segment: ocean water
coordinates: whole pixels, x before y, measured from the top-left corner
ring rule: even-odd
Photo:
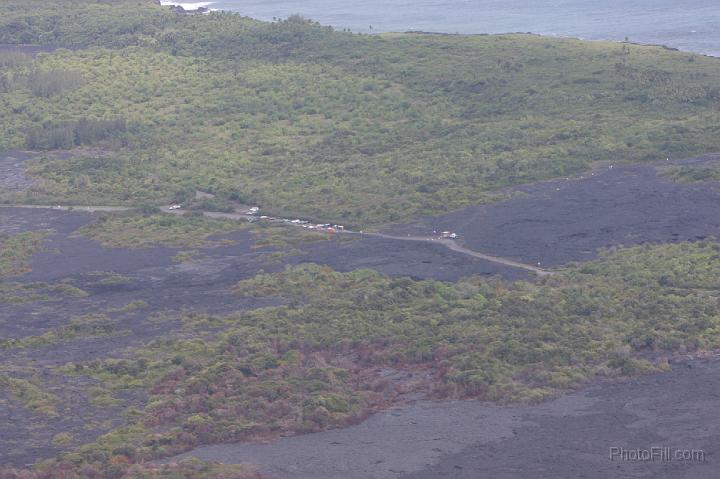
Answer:
[[[299,14],[338,29],[349,29],[355,32],[380,32],[413,30],[452,33],[492,33],[523,32],[601,40],[622,40],[627,36],[632,42],[662,44],[684,50],[716,56],[720,56],[720,0],[285,0],[215,0],[202,3],[212,9],[231,10],[257,19],[268,20]],[[182,4],[184,0],[166,0],[162,3],[178,2]]]

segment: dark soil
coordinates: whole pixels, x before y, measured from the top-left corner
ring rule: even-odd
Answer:
[[[285,438],[266,444],[240,444],[201,447],[189,454],[203,459],[234,463],[247,462],[257,464],[278,479],[543,479],[570,478],[604,479],[627,478],[717,478],[720,446],[720,360],[691,360],[675,364],[671,373],[655,374],[621,382],[601,382],[586,389],[537,406],[505,407],[472,401],[441,403],[420,402],[411,406],[378,414],[358,426],[315,434]],[[610,448],[649,449],[655,446],[704,451],[705,461],[634,462],[610,460]]]
[[[58,417],[52,417],[30,410],[6,391],[0,392],[0,464],[24,465],[52,456],[61,449],[52,445],[52,437],[61,432],[71,433],[73,439],[66,449],[88,442],[123,423],[122,411],[130,406],[142,407],[145,397],[137,391],[128,391],[120,395],[118,405],[100,406],[91,404],[88,393],[93,381],[63,373],[56,368],[67,364],[111,357],[127,357],[126,348],[143,346],[149,341],[181,328],[179,317],[186,312],[195,311],[222,314],[277,304],[277,299],[243,298],[233,294],[230,288],[238,280],[255,274],[266,265],[252,249],[254,241],[249,234],[235,237],[235,256],[225,260],[200,254],[200,259],[185,263],[172,261],[178,248],[108,249],[93,241],[71,235],[94,218],[91,214],[43,209],[0,208],[0,231],[10,233],[35,230],[49,230],[43,250],[31,259],[32,271],[26,274],[3,279],[6,284],[69,284],[88,293],[84,298],[48,292],[48,288],[39,288],[47,297],[43,300],[17,304],[0,301],[0,339],[19,338],[41,335],[69,324],[72,319],[91,314],[101,314],[115,321],[117,331],[106,335],[75,338],[38,347],[0,350],[0,367],[15,377],[31,380],[45,390],[57,396]],[[141,300],[146,304],[135,310],[123,310],[124,305]],[[163,320],[152,319],[162,314]]]
[[[0,233],[49,230],[43,250],[31,259],[32,272],[2,280],[6,283],[70,284],[89,293],[82,298],[52,292],[46,299],[22,304],[0,302],[0,338],[39,336],[86,314],[103,314],[117,323],[115,334],[79,338],[40,347],[0,350],[0,368],[17,377],[31,379],[58,397],[58,417],[51,418],[32,411],[5,391],[0,393],[0,463],[23,465],[52,455],[59,450],[50,441],[60,431],[74,435],[67,449],[89,441],[122,423],[121,410],[131,405],[141,407],[145,399],[138,391],[123,392],[119,405],[99,406],[90,404],[87,381],[61,372],[57,366],[105,357],[125,357],[127,347],[138,346],[182,327],[178,318],[191,310],[221,315],[278,303],[276,298],[241,298],[230,291],[236,281],[304,262],[324,263],[341,272],[370,267],[388,275],[453,281],[469,275],[500,275],[508,279],[531,278],[531,274],[456,252],[438,244],[373,237],[339,238],[295,245],[276,258],[269,257],[279,249],[256,247],[254,234],[246,230],[220,236],[235,242],[230,245],[194,248],[105,248],[91,240],[71,235],[94,218],[92,214],[45,209],[0,208]],[[700,465],[607,463],[609,446],[646,447],[657,445],[706,448],[708,461],[713,460],[713,439],[720,439],[720,424],[715,419],[720,411],[720,368],[717,363],[694,362],[669,374],[645,377],[629,383],[604,385],[539,407],[515,409],[476,403],[420,404],[403,411],[383,413],[354,428],[282,440],[270,446],[228,446],[216,457],[255,462],[269,467],[281,477],[407,478],[474,477],[646,477],[700,477],[713,468]],[[391,229],[399,236],[414,234],[432,236],[432,230],[460,232],[467,247],[480,252],[545,266],[592,258],[599,247],[702,239],[720,234],[720,186],[716,183],[677,184],[660,177],[654,165],[606,168],[580,178],[547,182],[519,188],[518,198],[454,212],[440,218],[427,218]],[[181,250],[198,250],[192,259],[178,264],[173,257]],[[720,155],[686,160],[698,163],[720,161]],[[136,310],[122,310],[125,305],[142,299],[145,305]]]
[[[78,317],[101,314],[115,321],[117,331],[111,334],[66,340],[37,347],[0,350],[0,367],[17,377],[31,380],[58,397],[58,417],[49,417],[30,410],[6,391],[0,394],[0,464],[24,465],[53,455],[60,449],[52,445],[52,437],[61,432],[72,433],[73,441],[67,448],[88,442],[122,423],[121,410],[130,406],[142,407],[145,397],[137,392],[127,392],[118,406],[95,406],[90,403],[88,392],[92,384],[57,370],[61,366],[110,357],[126,357],[128,348],[141,346],[154,339],[181,329],[180,316],[193,311],[221,315],[278,304],[278,298],[246,298],[233,294],[232,287],[238,281],[252,277],[261,271],[279,271],[287,266],[307,262],[326,264],[343,272],[366,267],[393,275],[452,280],[469,275],[502,274],[509,278],[525,277],[522,272],[453,252],[439,245],[412,243],[374,238],[359,238],[351,241],[334,239],[296,245],[297,251],[269,262],[268,255],[278,250],[271,248],[256,248],[254,235],[246,229],[217,237],[234,241],[231,245],[195,248],[198,254],[188,261],[177,263],[173,257],[184,248],[157,247],[140,249],[106,248],[94,241],[72,234],[93,219],[93,214],[49,209],[0,208],[0,233],[48,230],[43,250],[31,258],[32,272],[2,280],[8,283],[68,284],[87,292],[87,296],[77,297],[47,292],[47,299],[20,304],[0,301],[0,339],[18,339],[41,335],[65,326]],[[123,306],[140,300],[145,303],[138,310],[123,311]]]
[[[29,189],[38,182],[27,174],[28,161],[40,158],[47,158],[55,160],[66,160],[75,156],[93,155],[98,156],[106,155],[107,151],[94,149],[77,149],[73,150],[32,151],[18,150],[12,150],[0,152],[0,192],[5,191],[13,193]],[[19,46],[20,50],[26,49],[29,51],[47,51],[45,50],[37,50],[45,47],[29,46]],[[0,45],[0,53],[7,50],[6,46]]]
[[[444,458],[437,464],[421,472],[409,475],[407,479],[466,478],[488,478],[499,479],[581,477],[590,479],[631,478],[717,478],[719,469],[720,444],[720,361],[678,363],[670,374],[658,374],[637,379],[627,383],[603,384],[592,388],[584,394],[569,397],[593,401],[581,414],[562,414],[537,408],[523,416],[525,426],[514,431],[513,436],[487,445],[474,445],[456,454]],[[657,446],[683,450],[688,449],[703,450],[705,461],[626,461],[610,459],[610,447],[648,450]]]
[[[27,189],[34,185],[34,180],[25,174],[25,162],[35,156],[31,153],[20,151],[10,151],[8,152],[0,153],[0,190],[5,189],[11,191],[17,191]]]
[[[527,279],[533,278],[534,274],[515,268],[507,267],[480,259],[469,257],[464,254],[451,251],[442,245],[425,242],[411,242],[377,238],[366,237],[350,243],[332,242],[314,243],[302,246],[307,254],[298,258],[302,261],[326,264],[339,271],[349,271],[361,268],[369,268],[391,276],[407,276],[417,279],[433,279],[445,281],[455,281],[460,278],[475,275],[483,276],[499,275],[508,280]]]
[[[466,247],[488,254],[544,266],[560,265],[572,261],[583,261],[596,257],[598,249],[647,243],[664,243],[700,240],[711,236],[720,237],[720,185],[716,182],[680,184],[660,176],[657,168],[672,165],[710,163],[720,163],[720,154],[654,165],[619,166],[608,167],[574,178],[544,182],[517,188],[517,198],[486,205],[466,208],[438,217],[426,217],[412,223],[388,229],[393,233],[427,235],[434,231],[453,231],[459,234]]]

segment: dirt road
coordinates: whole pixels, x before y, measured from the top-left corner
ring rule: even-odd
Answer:
[[[420,242],[438,244],[456,252],[505,266],[520,269],[534,273],[541,277],[553,274],[539,267],[500,257],[485,254],[465,248],[452,239],[431,237],[432,236],[398,236],[379,233],[346,230],[337,232],[336,234],[356,235],[386,239],[397,241]],[[43,209],[51,209],[63,211],[94,212],[119,212],[135,210],[131,207],[113,206],[66,206],[58,205],[54,206],[46,205],[0,205],[0,207]],[[216,219],[225,219],[241,221],[251,221],[254,217],[240,213],[203,212],[204,216]],[[188,211],[180,209],[170,210],[166,205],[159,210],[167,214],[184,215]],[[301,226],[291,223],[286,223],[281,220],[263,220],[295,226]]]
[[[552,272],[532,265],[522,263],[505,258],[485,254],[465,248],[452,239],[421,236],[397,236],[379,233],[362,233],[350,231],[346,231],[345,234],[361,234],[375,237],[400,241],[410,241],[431,242],[442,245],[453,251],[507,266],[526,270],[534,273],[541,277],[553,274]]]
[[[689,166],[707,168],[720,168],[720,154],[659,163],[627,165],[594,170],[577,177],[529,184],[512,189],[517,194],[512,198],[483,205],[471,206],[439,215],[417,218],[408,224],[390,226],[382,232],[397,236],[422,236],[434,231],[453,231],[463,237],[463,247],[526,264],[536,265],[540,262],[542,268],[550,268],[574,261],[589,261],[597,258],[598,251],[604,248],[628,247],[640,244],[676,243],[720,237],[720,182],[712,181],[689,183],[674,182],[662,175],[665,169]]]

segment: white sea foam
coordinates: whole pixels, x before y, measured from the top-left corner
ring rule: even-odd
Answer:
[[[206,2],[184,3],[178,2],[171,0],[161,0],[161,5],[165,6],[169,6],[174,5],[179,6],[188,11],[196,10],[203,7],[207,7],[216,2]]]

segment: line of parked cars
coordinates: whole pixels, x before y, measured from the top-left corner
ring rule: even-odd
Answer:
[[[306,229],[324,232],[333,233],[340,231],[344,231],[345,229],[344,225],[332,224],[328,223],[322,224],[311,224],[309,221],[301,219],[277,218],[265,215],[258,215],[260,211],[259,207],[251,207],[246,213],[248,216],[259,217],[259,219],[273,221],[283,221],[281,222],[300,226]]]

